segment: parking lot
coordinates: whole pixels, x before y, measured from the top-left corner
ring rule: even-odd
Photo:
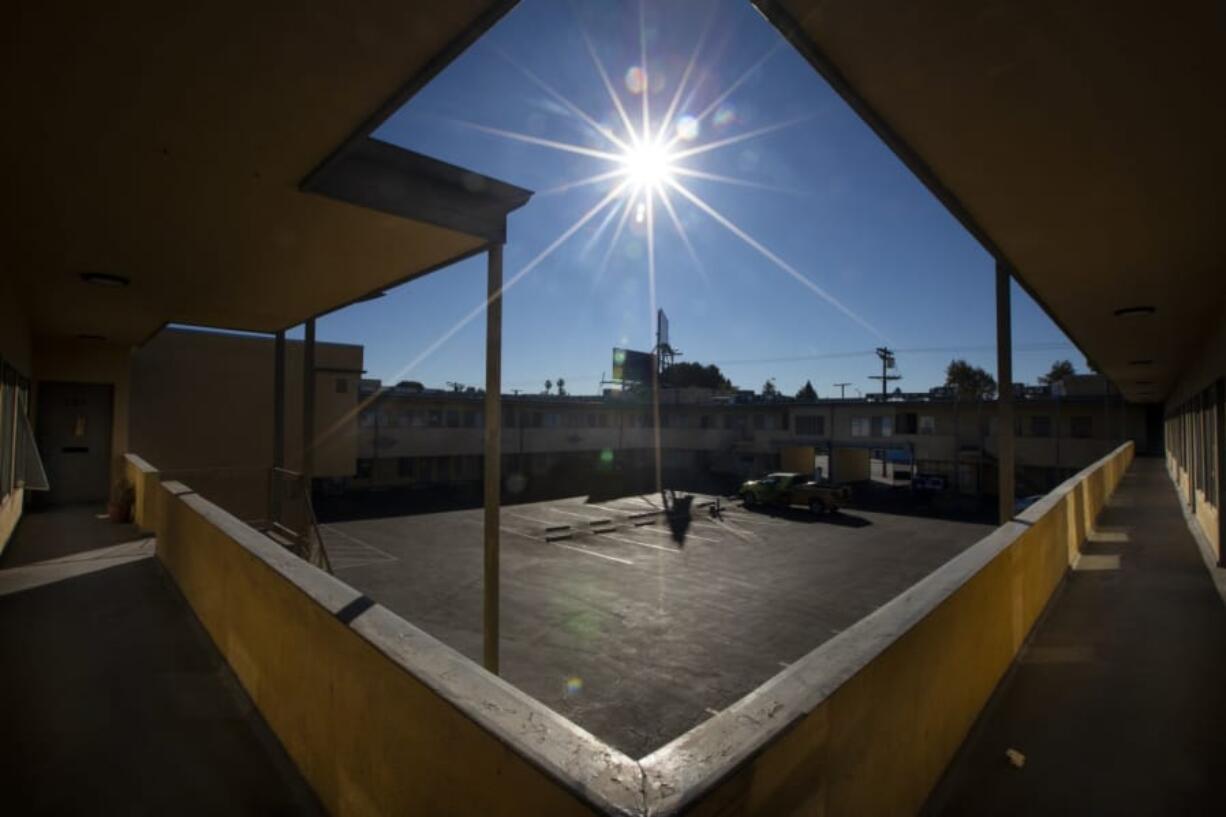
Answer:
[[[588,502],[582,497],[502,508],[502,674],[505,679],[632,757],[645,755],[746,694],[786,666],[898,594],[991,530],[989,525],[862,509],[815,517],[802,510],[749,511],[725,501],[722,518],[713,518],[705,505],[712,497],[694,497],[693,520],[680,547],[661,515],[659,496]],[[337,576],[477,662],[482,654],[482,513],[481,509],[325,523],[320,526]]]

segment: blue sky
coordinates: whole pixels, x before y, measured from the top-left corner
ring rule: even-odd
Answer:
[[[685,176],[677,180],[810,284],[803,284],[675,191],[669,196],[697,256],[697,265],[655,198],[656,301],[670,316],[673,344],[687,360],[718,364],[739,387],[758,389],[769,376],[788,394],[810,379],[822,397],[838,394],[831,384],[845,381],[866,392],[878,387],[866,377],[879,368],[871,349],[884,344],[896,348],[902,390],[920,391],[943,382],[943,368],[955,355],[995,370],[993,261],[809,66],[745,0],[675,0],[645,5],[646,72],[653,129],[659,127],[704,26],[709,27],[676,115],[697,116],[742,76],[743,82],[703,120],[684,149],[796,122],[686,159],[684,166],[748,182],[744,186]],[[377,137],[536,191],[533,201],[510,217],[504,271],[509,280],[606,195],[617,180],[550,193],[555,187],[614,168],[608,161],[489,133],[471,124],[604,151],[618,149],[527,75],[531,72],[585,113],[625,139],[620,119],[583,42],[586,30],[635,127],[641,127],[642,96],[633,93],[641,66],[638,3],[525,0],[383,126]],[[615,245],[611,240],[622,215],[598,214],[506,292],[504,311],[504,390],[541,391],[545,379],[564,378],[571,393],[593,393],[610,370],[612,346],[650,349],[653,333],[645,225],[636,221],[638,198]],[[472,311],[484,295],[485,261],[477,257],[320,320],[320,339],[364,344],[369,377],[482,384],[484,319],[471,321],[406,373],[402,370]],[[1014,286],[1015,380],[1032,382],[1060,357],[1084,368],[1084,359],[1029,298]],[[841,303],[841,309],[814,291],[814,285]]]

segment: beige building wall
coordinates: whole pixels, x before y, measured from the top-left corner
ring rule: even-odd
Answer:
[[[266,469],[272,464],[274,416],[274,342],[272,337],[171,329],[162,332],[133,355],[131,449],[161,471],[174,472],[186,469]],[[358,456],[357,437],[358,384],[363,366],[362,346],[317,342],[316,369],[315,477],[352,477]],[[286,462],[289,469],[302,468],[303,344],[299,341],[286,341]]]

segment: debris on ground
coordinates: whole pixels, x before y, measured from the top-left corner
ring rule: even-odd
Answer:
[[[1026,759],[1025,754],[1015,749],[1011,748],[1006,750],[1005,755],[1009,762],[1015,767],[1020,769],[1025,765]]]

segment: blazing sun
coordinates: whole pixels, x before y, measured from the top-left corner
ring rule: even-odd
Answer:
[[[708,17],[662,116],[652,117],[651,95],[661,89],[651,86],[643,3],[639,3],[639,64],[626,68],[623,85],[632,103],[637,99],[640,110],[634,118],[581,23],[580,31],[597,76],[608,96],[611,116],[621,127],[615,128],[598,120],[535,73],[504,53],[504,59],[605,143],[604,147],[573,143],[448,117],[451,124],[498,137],[600,161],[604,170],[537,192],[540,197],[588,186],[609,185],[603,196],[505,281],[502,292],[514,286],[598,216],[605,214],[587,243],[590,248],[616,223],[594,277],[601,278],[631,216],[644,230],[649,318],[654,321],[656,302],[656,208],[663,210],[698,271],[707,275],[677,209],[682,202],[700,212],[826,303],[880,339],[885,335],[695,192],[685,182],[691,179],[792,194],[796,192],[753,180],[687,166],[686,160],[751,140],[813,118],[808,115],[713,139],[709,135],[727,133],[736,124],[728,99],[778,50],[783,41],[777,42],[704,106],[691,113],[682,111],[682,99],[693,99],[700,81],[695,78],[713,17]],[[484,300],[410,362],[397,376],[404,376],[485,311]]]

